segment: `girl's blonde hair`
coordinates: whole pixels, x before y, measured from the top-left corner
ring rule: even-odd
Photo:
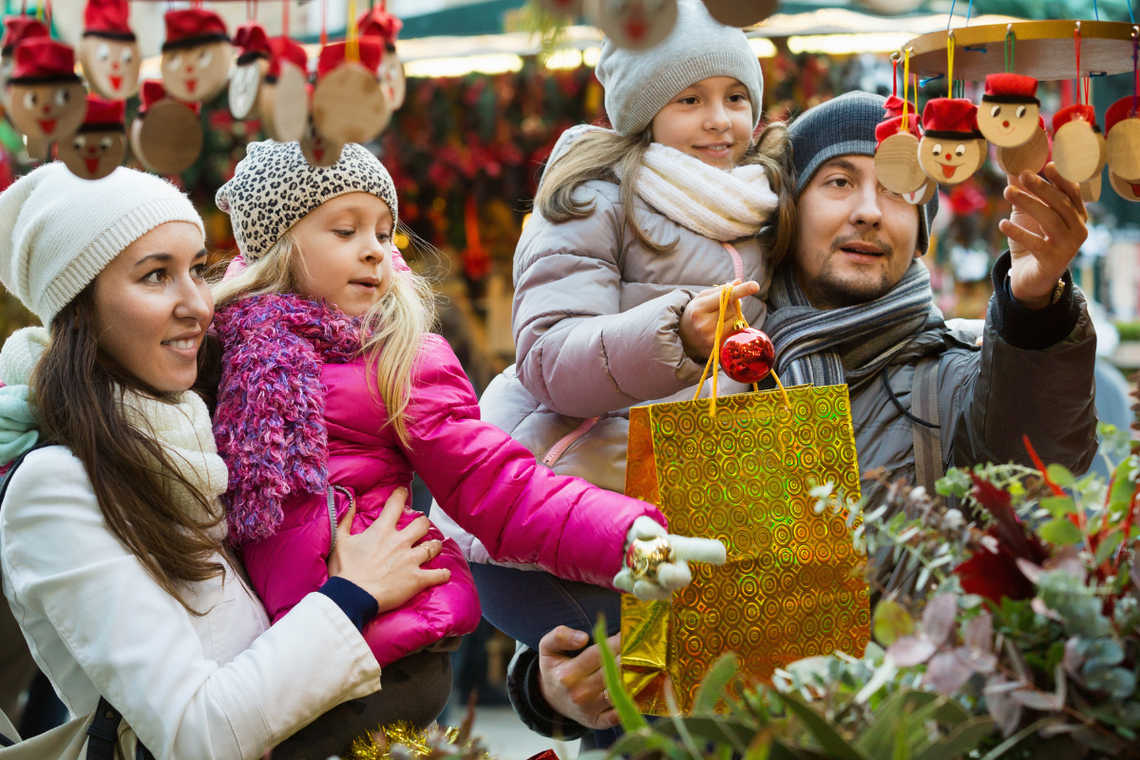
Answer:
[[[547,167],[535,199],[535,207],[544,218],[555,223],[586,217],[594,212],[594,204],[575,201],[572,196],[577,188],[590,180],[601,180],[618,184],[624,219],[640,244],[654,253],[669,253],[675,248],[676,240],[664,246],[652,240],[641,227],[635,214],[638,181],[645,152],[652,143],[649,128],[639,135],[625,136],[610,130],[597,129],[587,132],[576,139],[565,152]],[[767,127],[742,158],[741,165],[758,164],[764,167],[770,186],[778,198],[777,210],[759,236],[767,245],[772,266],[778,265],[788,253],[795,227],[795,185],[791,160],[790,142],[785,124],[776,121]]]
[[[435,297],[427,280],[411,271],[393,271],[389,287],[378,302],[361,317],[361,352],[376,376],[376,388],[388,411],[389,421],[403,445],[410,448],[405,414],[410,400],[411,378],[423,335],[430,331],[435,322]],[[305,263],[304,252],[291,230],[285,233],[266,254],[234,277],[215,283],[211,290],[218,308],[241,298],[270,293],[293,293],[301,296],[299,274],[304,272]]]

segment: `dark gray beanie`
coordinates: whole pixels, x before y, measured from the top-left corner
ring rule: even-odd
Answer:
[[[848,155],[874,156],[876,146],[875,129],[884,117],[884,97],[862,91],[852,91],[811,108],[793,121],[789,127],[797,181],[796,190],[797,197],[803,191],[821,165],[836,157]],[[938,210],[938,193],[927,203],[919,207],[920,220],[918,245],[925,253],[929,244],[929,232]]]
[[[678,16],[674,29],[661,43],[645,50],[619,49],[608,37],[604,41],[595,73],[605,90],[605,110],[616,131],[625,136],[636,135],[646,129],[658,112],[683,90],[706,78],[724,76],[735,78],[748,89],[753,108],[754,128],[758,125],[763,103],[763,79],[760,64],[745,35],[739,28],[725,26],[712,18],[701,0],[678,0]]]

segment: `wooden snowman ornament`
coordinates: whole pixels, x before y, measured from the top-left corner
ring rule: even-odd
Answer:
[[[778,7],[778,0],[703,0],[709,12],[714,19],[727,26],[746,27],[758,24],[772,15]]]
[[[1087,182],[1101,173],[1107,159],[1107,147],[1105,139],[1096,125],[1095,112],[1092,106],[1079,104],[1064,108],[1055,115],[1053,121],[1054,131],[1052,153],[1057,170],[1063,177],[1078,184]]]
[[[967,99],[938,98],[928,101],[923,113],[923,135],[919,147],[919,159],[922,169],[929,178],[940,184],[953,186],[962,183],[982,167],[987,155],[986,142],[977,128],[977,107]]]
[[[904,116],[888,118],[876,127],[876,147],[874,159],[875,172],[879,181],[887,190],[900,195],[915,193],[928,184],[928,178],[920,165],[918,156],[921,137],[918,126],[918,115],[910,112],[905,118],[907,126],[904,130]]]
[[[312,166],[319,168],[326,168],[335,164],[339,161],[344,145],[333,142],[321,135],[315,128],[310,120],[306,128],[305,134],[300,141],[300,149],[307,162]]]
[[[1034,139],[1040,116],[1040,104],[1036,96],[1038,81],[1031,77],[1011,73],[988,75],[985,81],[985,92],[978,110],[977,119],[979,130],[988,141],[999,148],[1012,148],[1020,146]]]
[[[82,39],[78,47],[78,56],[90,88],[105,99],[112,100],[124,100],[136,94],[139,86],[141,57],[136,37],[128,25],[129,9],[127,0],[88,0],[85,10],[85,27]]]
[[[672,33],[677,23],[678,13],[678,0],[591,0],[586,9],[607,38],[618,47],[637,50],[646,49],[657,45]]]
[[[15,49],[19,43],[25,40],[39,37],[48,38],[49,33],[46,27],[33,17],[25,16],[10,16],[4,19],[4,32],[3,37],[0,41],[0,56],[0,101],[6,109],[8,105],[6,92],[7,84],[14,66],[14,55]]]
[[[1105,122],[1107,161],[1110,171],[1118,177],[1129,182],[1140,182],[1140,115],[1132,109],[1136,100],[1132,95],[1119,99],[1106,110]]]
[[[57,142],[67,140],[76,134],[86,115],[85,89],[75,71],[74,51],[71,47],[45,37],[38,37],[22,41],[15,49],[15,64],[8,82],[8,111],[12,124],[32,141]]]
[[[138,115],[131,125],[129,136],[132,151],[146,169],[159,174],[178,174],[192,166],[200,154],[204,142],[199,115],[200,104],[185,104],[170,98],[159,80],[145,80],[141,85]]]
[[[382,45],[374,38],[359,38],[359,61],[346,60],[347,42],[329,43],[322,48],[318,64],[318,78],[313,94],[313,123],[318,133],[334,143],[366,143],[378,136],[391,120],[391,107],[377,78],[382,53]]]
[[[258,92],[262,81],[268,70],[271,56],[268,35],[264,27],[257,21],[248,21],[237,28],[232,42],[240,51],[229,82],[228,97],[228,106],[233,117],[240,120],[257,117],[257,108]]]
[[[385,5],[381,4],[362,14],[358,20],[358,29],[361,38],[369,37],[377,40],[383,45],[381,61],[378,72],[380,83],[391,111],[396,111],[403,105],[406,95],[406,81],[403,66],[396,52],[396,41],[403,24],[400,19],[386,10]]]
[[[1110,185],[1117,194],[1126,201],[1135,202],[1140,202],[1140,182],[1130,182],[1121,178],[1111,171],[1108,172]]]
[[[309,117],[310,96],[308,82],[308,60],[304,49],[292,39],[282,36],[269,39],[270,56],[268,69],[258,91],[257,108],[263,127],[270,138],[279,142],[298,140],[303,137]]]
[[[1011,148],[996,148],[996,158],[999,166],[1007,175],[1018,176],[1025,170],[1035,174],[1041,171],[1051,158],[1052,152],[1052,139],[1046,130],[1043,117],[1038,116],[1038,126],[1028,141],[1022,145]]]
[[[885,118],[892,118],[902,116],[904,111],[915,116],[916,120],[918,119],[917,107],[911,102],[893,94],[886,99],[883,105],[885,113]]]
[[[199,8],[168,11],[165,15],[166,39],[162,47],[161,71],[164,88],[174,99],[190,102],[208,102],[226,88],[231,56],[231,47],[224,22],[215,13]]]
[[[105,100],[95,95],[89,95],[87,99],[86,119],[72,139],[58,143],[58,157],[74,175],[84,179],[93,180],[109,176],[123,161],[126,154],[126,136],[124,126],[125,102]]]

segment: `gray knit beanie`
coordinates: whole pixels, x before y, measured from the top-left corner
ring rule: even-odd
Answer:
[[[680,92],[706,78],[724,76],[735,78],[748,89],[753,108],[754,128],[758,125],[762,108],[763,82],[758,58],[741,29],[724,25],[711,18],[702,0],[678,0],[678,16],[675,27],[663,42],[646,50],[620,49],[608,38],[603,41],[602,52],[596,67],[596,74],[605,90],[605,109],[616,131],[627,136],[639,134],[647,128],[656,114]]]
[[[354,192],[374,194],[388,205],[395,224],[398,216],[397,196],[390,174],[375,156],[363,146],[353,143],[346,144],[337,163],[327,168],[312,167],[306,160],[297,141],[282,143],[267,140],[248,144],[246,157],[237,164],[234,176],[216,192],[215,201],[218,208],[230,215],[235,239],[244,260],[249,264],[262,257],[299,220],[327,200]]]
[[[793,152],[793,161],[797,177],[796,194],[802,193],[820,166],[834,158],[847,155],[874,156],[876,147],[875,129],[884,117],[884,97],[862,91],[852,91],[811,108],[793,121],[789,128]],[[929,244],[929,233],[938,209],[938,193],[928,203],[918,207],[920,219],[918,246],[925,254]]]

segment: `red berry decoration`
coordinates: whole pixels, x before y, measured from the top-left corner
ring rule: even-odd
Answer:
[[[735,381],[747,384],[756,383],[768,375],[774,362],[774,347],[769,337],[763,331],[743,325],[738,331],[724,340],[720,354],[721,363],[727,375]]]

